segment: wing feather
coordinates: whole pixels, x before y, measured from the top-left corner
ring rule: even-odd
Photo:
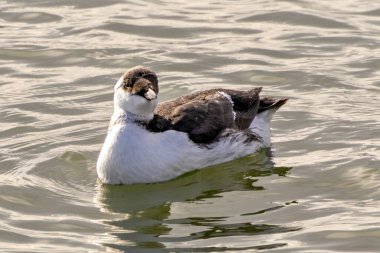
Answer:
[[[156,119],[160,118],[162,122],[166,120],[171,123],[167,127],[170,129],[185,132],[189,134],[190,139],[197,143],[206,143],[212,141],[223,129],[233,127],[234,125],[234,118],[233,105],[227,97],[218,92],[211,93],[205,94],[200,93],[196,96],[192,96],[191,99],[184,97],[165,103],[161,103],[156,110]]]
[[[197,143],[208,143],[212,141],[219,135],[221,131],[227,128],[247,129],[257,113],[260,105],[260,101],[259,94],[262,88],[257,88],[246,91],[239,91],[227,89],[213,89],[199,92],[178,98],[174,100],[162,103],[157,106],[154,119],[149,124],[150,130],[155,131],[175,130],[187,133],[190,139]]]

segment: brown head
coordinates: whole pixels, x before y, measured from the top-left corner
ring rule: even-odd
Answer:
[[[158,84],[158,79],[155,73],[151,70],[145,67],[141,66],[137,66],[126,71],[115,85],[115,96],[114,98],[115,106],[133,114],[142,115],[152,114],[157,104],[157,96],[159,91]]]
[[[142,96],[150,89],[154,91],[157,95],[159,91],[158,84],[158,79],[155,73],[151,70],[145,67],[141,66],[137,66],[126,71],[122,77],[122,88],[126,91],[132,94],[136,94]]]

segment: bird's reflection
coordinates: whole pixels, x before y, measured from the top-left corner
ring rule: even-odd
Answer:
[[[166,249],[166,243],[171,241],[201,239],[213,234],[212,231],[218,231],[218,236],[224,236],[220,231],[225,231],[225,236],[229,235],[233,230],[240,234],[244,233],[257,232],[263,233],[267,230],[275,230],[276,226],[270,225],[262,225],[256,229],[246,223],[243,227],[237,224],[235,228],[221,228],[218,219],[223,221],[224,217],[203,217],[197,219],[203,219],[208,228],[204,232],[192,233],[185,237],[171,237],[171,224],[176,223],[183,225],[196,226],[192,217],[181,221],[170,219],[172,203],[191,202],[201,202],[213,198],[222,197],[222,193],[233,191],[255,191],[265,189],[256,182],[261,177],[276,174],[283,176],[292,168],[275,167],[270,158],[271,150],[264,150],[257,154],[231,162],[186,174],[174,180],[162,183],[112,186],[98,184],[96,202],[103,212],[114,214],[123,214],[123,218],[104,222],[114,227],[113,237],[118,239],[116,243],[106,245],[110,247],[125,250],[133,248],[142,248],[151,249],[155,252]],[[209,223],[210,219],[215,221]],[[191,209],[188,214],[191,216]]]

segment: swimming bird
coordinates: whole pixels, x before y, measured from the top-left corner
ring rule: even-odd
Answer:
[[[229,89],[210,89],[183,96],[176,99],[158,104],[157,99],[159,92],[157,75],[151,70],[142,66],[137,66],[126,71],[117,82],[114,87],[114,111],[109,124],[108,133],[97,162],[97,171],[100,181],[106,184],[119,184],[150,183],[166,181],[177,177],[187,172],[236,159],[254,153],[260,149],[270,147],[271,143],[269,123],[274,112],[286,103],[287,99],[260,98],[261,87],[244,91]]]

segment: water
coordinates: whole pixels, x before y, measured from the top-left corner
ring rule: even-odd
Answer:
[[[276,1],[272,0],[238,1],[146,1],[0,0],[0,243],[0,251],[7,252],[288,252],[378,252],[380,248],[380,115],[379,111],[380,23],[380,7],[376,1],[343,0],[331,1]],[[139,64],[153,68],[159,75],[162,101],[205,88],[228,87],[243,89],[253,86],[264,86],[264,94],[290,98],[290,102],[277,113],[273,121],[273,147],[253,156],[201,171],[194,172],[169,182],[151,185],[103,186],[96,179],[95,163],[103,141],[112,109],[113,84],[126,69]]]

